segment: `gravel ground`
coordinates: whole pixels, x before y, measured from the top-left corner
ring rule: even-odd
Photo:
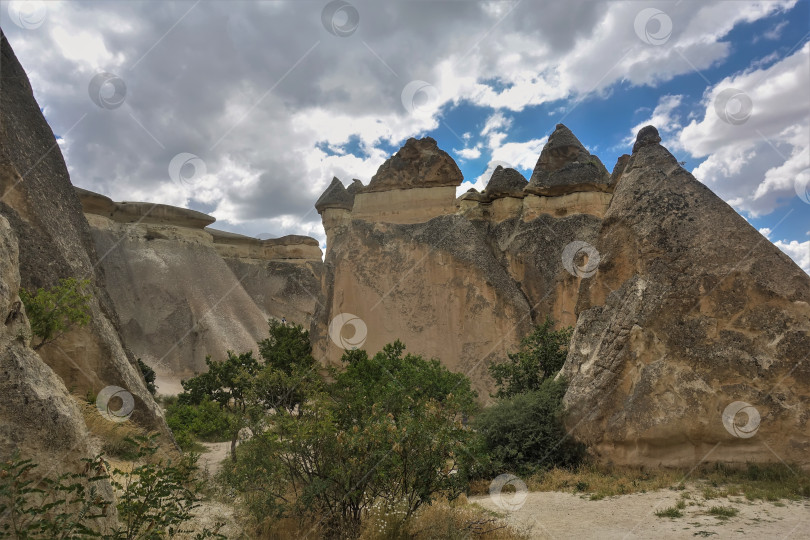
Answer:
[[[705,537],[722,538],[766,538],[771,539],[810,538],[810,501],[793,502],[783,501],[778,503],[759,501],[752,502],[738,497],[705,500],[696,490],[691,490],[681,518],[665,518],[656,516],[655,512],[674,506],[682,495],[680,491],[663,490],[653,492],[632,494],[592,501],[586,495],[556,492],[529,492],[523,506],[512,512],[499,508],[494,500],[487,496],[473,497],[469,500],[505,516],[507,521],[533,538],[549,539],[568,538],[586,539],[697,538]],[[712,506],[734,507],[739,511],[737,515],[727,519],[720,519],[707,513]]]

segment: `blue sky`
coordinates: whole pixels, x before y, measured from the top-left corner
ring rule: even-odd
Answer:
[[[683,1],[660,2],[626,1],[564,3],[533,0],[414,2],[229,2],[213,1],[138,2],[2,2],[0,24],[30,76],[36,97],[59,140],[75,184],[123,200],[148,200],[203,210],[217,217],[219,228],[250,235],[309,234],[323,240],[323,231],[312,205],[334,174],[347,184],[355,177],[367,183],[381,163],[410,137],[429,135],[457,160],[466,180],[459,192],[473,185],[482,189],[495,163],[511,163],[528,177],[548,134],[562,121],[611,170],[618,156],[629,152],[636,128],[651,122],[660,129],[665,145],[699,178],[810,273],[810,206],[806,190],[810,180],[810,1],[798,0],[703,2]],[[179,153],[193,153],[205,166],[178,179],[167,166]],[[100,78],[105,95],[93,96],[92,83]],[[109,81],[117,81],[126,94],[117,97]]]

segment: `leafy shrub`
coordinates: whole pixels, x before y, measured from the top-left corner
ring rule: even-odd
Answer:
[[[48,289],[40,288],[32,293],[25,289],[20,289],[20,297],[25,307],[31,326],[32,332],[41,340],[32,348],[37,349],[56,340],[72,328],[76,326],[84,326],[89,323],[91,318],[88,303],[93,296],[86,292],[91,280],[78,280],[74,278],[66,278],[59,281],[58,285]]]
[[[520,393],[538,390],[545,379],[553,376],[560,371],[566,359],[568,349],[573,330],[569,327],[554,331],[554,321],[548,316],[543,324],[538,326],[532,333],[522,339],[518,352],[508,354],[508,360],[502,363],[490,365],[489,370],[499,388],[495,396],[499,398],[506,398]]]
[[[137,364],[142,375],[143,375],[146,385],[148,391],[154,396],[157,389],[155,385],[156,375],[155,371],[141,360],[139,357],[137,360]]]
[[[438,361],[404,353],[404,345],[397,342],[386,346],[371,359],[364,351],[349,351],[342,357],[347,366],[344,372],[332,371],[333,383],[322,382],[304,392],[310,397],[300,403],[295,411],[282,407],[268,413],[266,429],[256,426],[254,438],[239,446],[240,460],[223,468],[222,477],[241,493],[253,514],[259,519],[291,515],[311,519],[326,534],[357,534],[362,520],[374,502],[403,508],[402,520],[441,493],[452,499],[465,489],[472,458],[466,448],[472,446],[473,433],[463,425],[462,419],[475,411],[475,395],[466,376],[449,372]]]
[[[132,442],[137,448],[138,463],[130,470],[115,469],[110,476],[109,465],[101,456],[81,460],[85,465],[81,473],[66,473],[54,478],[37,476],[34,472],[38,465],[27,459],[14,458],[0,465],[0,538],[51,539],[102,538],[106,540],[154,540],[173,536],[184,531],[182,527],[192,518],[192,512],[199,502],[197,494],[199,487],[194,478],[197,455],[184,456],[178,463],[155,461],[157,451],[156,436],[138,438]],[[106,533],[100,532],[102,520],[108,515],[109,507],[114,504],[118,512],[119,524]],[[105,497],[102,483],[108,480],[117,492],[117,503]],[[196,538],[226,538],[205,528]]]
[[[567,385],[562,381],[546,379],[537,390],[519,394],[502,400],[482,412],[475,420],[475,426],[492,461],[495,474],[516,470],[526,472],[554,466],[569,466],[578,463],[584,455],[584,447],[568,438],[561,421],[562,401]]]
[[[227,411],[221,408],[219,404],[205,398],[198,405],[190,405],[178,403],[169,406],[166,411],[166,421],[177,438],[181,432],[192,435],[204,441],[219,441],[230,440],[231,434],[232,419]]]

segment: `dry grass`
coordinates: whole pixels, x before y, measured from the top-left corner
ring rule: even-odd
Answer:
[[[746,465],[734,466],[718,464],[706,464],[694,470],[687,477],[687,471],[675,469],[647,469],[586,464],[574,469],[563,469],[557,468],[535,474],[524,479],[530,491],[557,491],[588,494],[593,501],[606,497],[665,489],[683,490],[685,481],[695,486],[706,499],[713,499],[742,496],[750,500],[778,501],[782,499],[795,500],[810,497],[810,473],[795,467],[780,464]],[[470,493],[478,495],[488,494],[489,480],[479,480],[471,484]]]
[[[365,521],[360,538],[364,540],[393,540],[411,538],[427,540],[440,539],[447,540],[475,538],[485,540],[506,540],[527,538],[526,536],[502,521],[498,515],[477,505],[469,503],[464,495],[453,501],[439,500],[428,506],[422,506],[408,521],[403,522],[404,512],[388,509],[379,509],[371,514]]]

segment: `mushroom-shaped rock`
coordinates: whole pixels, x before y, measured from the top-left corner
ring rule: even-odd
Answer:
[[[354,195],[359,192],[365,187],[363,183],[358,179],[353,179],[353,180],[349,187],[345,190],[352,195]]]
[[[463,182],[463,175],[454,160],[443,150],[439,149],[435,140],[429,137],[419,139],[410,138],[399,151],[381,165],[377,172],[372,178],[368,186],[363,189],[365,193],[402,189],[450,186],[457,187]]]
[[[661,142],[661,138],[657,129],[653,125],[649,125],[642,128],[637,135],[637,137],[633,147],[632,152],[634,154],[641,148],[649,145],[658,144]]]
[[[488,197],[518,197],[522,198],[524,195],[524,189],[529,183],[522,174],[513,168],[505,168],[499,165],[493,172],[484,192]]]
[[[337,177],[333,177],[333,180],[316,202],[315,205],[316,210],[320,213],[329,208],[335,208],[348,210],[352,210],[354,199],[354,195],[348,192],[341,181]]]
[[[483,193],[479,192],[474,188],[470,188],[469,190],[458,197],[459,201],[465,200],[481,202],[489,202],[489,198]]]
[[[551,134],[541,153],[525,192],[543,195],[558,195],[581,191],[608,191],[609,173],[597,156],[591,155],[571,131],[564,124],[557,124],[555,131]]]

